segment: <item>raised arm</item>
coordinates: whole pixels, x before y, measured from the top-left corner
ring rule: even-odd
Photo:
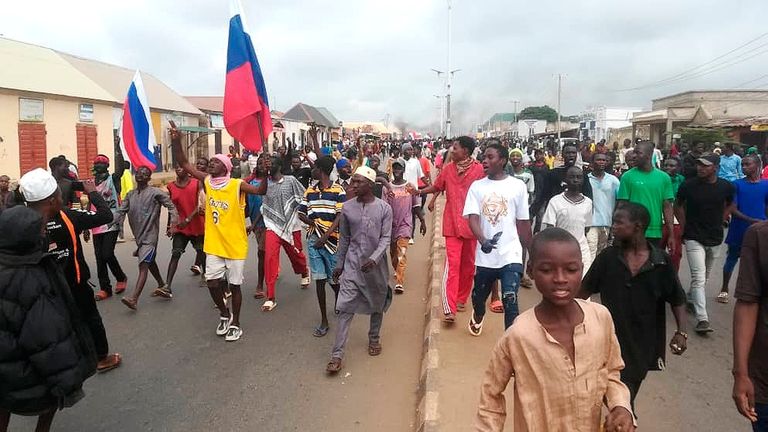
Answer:
[[[174,157],[177,163],[188,173],[202,182],[204,181],[208,174],[197,170],[189,161],[181,143],[181,134],[174,122],[170,121],[171,127],[170,131],[172,151]]]
[[[91,178],[90,180],[83,180],[84,191],[88,194],[89,202],[96,208],[95,212],[80,210],[73,210],[66,208],[64,210],[72,222],[76,231],[80,232],[112,222],[114,217],[112,212],[109,206],[100,193],[96,191],[94,182]]]

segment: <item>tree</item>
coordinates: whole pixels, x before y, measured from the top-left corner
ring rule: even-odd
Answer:
[[[729,140],[723,129],[715,128],[681,128],[679,131],[684,142],[691,143],[701,142],[705,144],[709,147],[715,142],[724,142]]]
[[[519,114],[519,119],[532,119],[545,120],[548,122],[556,122],[558,117],[556,110],[546,105],[542,106],[530,106],[523,109]]]

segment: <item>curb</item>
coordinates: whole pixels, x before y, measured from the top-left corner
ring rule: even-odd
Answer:
[[[441,297],[441,287],[445,254],[445,240],[442,234],[442,217],[444,209],[445,198],[441,196],[437,201],[432,217],[433,222],[432,245],[430,256],[430,275],[425,306],[425,323],[423,349],[418,393],[417,422],[417,432],[439,432],[439,398],[437,369],[439,365],[439,356],[437,343],[441,327],[442,304]]]

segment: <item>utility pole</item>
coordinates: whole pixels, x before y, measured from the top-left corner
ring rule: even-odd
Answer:
[[[452,137],[451,132],[451,87],[453,72],[451,69],[451,37],[452,39],[451,30],[451,17],[452,9],[451,0],[447,0],[448,13],[447,38],[447,57],[446,80],[446,92],[445,99],[446,108],[445,135],[448,139]]]
[[[560,145],[561,139],[561,88],[562,74],[558,74],[557,102],[557,133],[558,145]]]
[[[440,136],[443,136],[444,130],[444,107],[443,103],[444,97],[441,95],[432,95],[441,101],[440,102],[440,121],[439,119],[440,127]]]
[[[509,102],[512,102],[514,105],[514,121],[515,129],[512,130],[512,136],[517,137],[519,128],[517,127],[518,117],[518,105],[520,101],[516,100],[513,100]]]

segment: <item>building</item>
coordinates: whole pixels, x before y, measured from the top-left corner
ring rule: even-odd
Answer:
[[[281,118],[283,120],[296,122],[300,123],[298,135],[293,132],[291,142],[295,145],[305,146],[308,142],[306,134],[311,124],[315,124],[318,129],[318,134],[321,144],[325,142],[338,141],[340,137],[342,122],[338,121],[329,110],[323,107],[317,107],[299,102],[286,112]]]
[[[483,123],[481,132],[487,137],[497,137],[509,132],[515,132],[519,130],[519,126],[516,125],[516,113],[495,113],[484,123]]]
[[[641,112],[642,108],[626,108],[598,106],[589,107],[580,115],[579,134],[581,139],[591,138],[597,141],[604,139],[608,142],[613,130],[630,127],[632,124],[633,114],[637,112]]]
[[[768,90],[710,90],[708,91],[689,91],[653,100],[651,111],[635,113],[632,119],[633,137],[637,135],[639,128],[647,128],[646,136],[654,142],[670,144],[676,130],[683,127],[725,127],[730,124],[736,127],[751,126],[745,123],[752,120],[761,122],[760,118],[768,116]],[[755,135],[750,140],[759,140],[762,135]],[[749,132],[762,132],[758,130]],[[754,123],[758,125],[763,123]]]
[[[37,167],[47,168],[49,159],[62,154],[78,165],[81,176],[89,178],[91,162],[97,154],[104,154],[113,159],[118,148],[114,139],[121,122],[122,103],[135,71],[117,66],[71,55],[48,48],[0,37],[0,63],[7,66],[0,69],[0,172],[16,179],[25,172]],[[196,126],[201,112],[154,76],[141,72],[150,106],[150,116],[158,146],[156,153],[162,168],[170,169],[170,157],[167,121],[174,120],[179,126]]]

